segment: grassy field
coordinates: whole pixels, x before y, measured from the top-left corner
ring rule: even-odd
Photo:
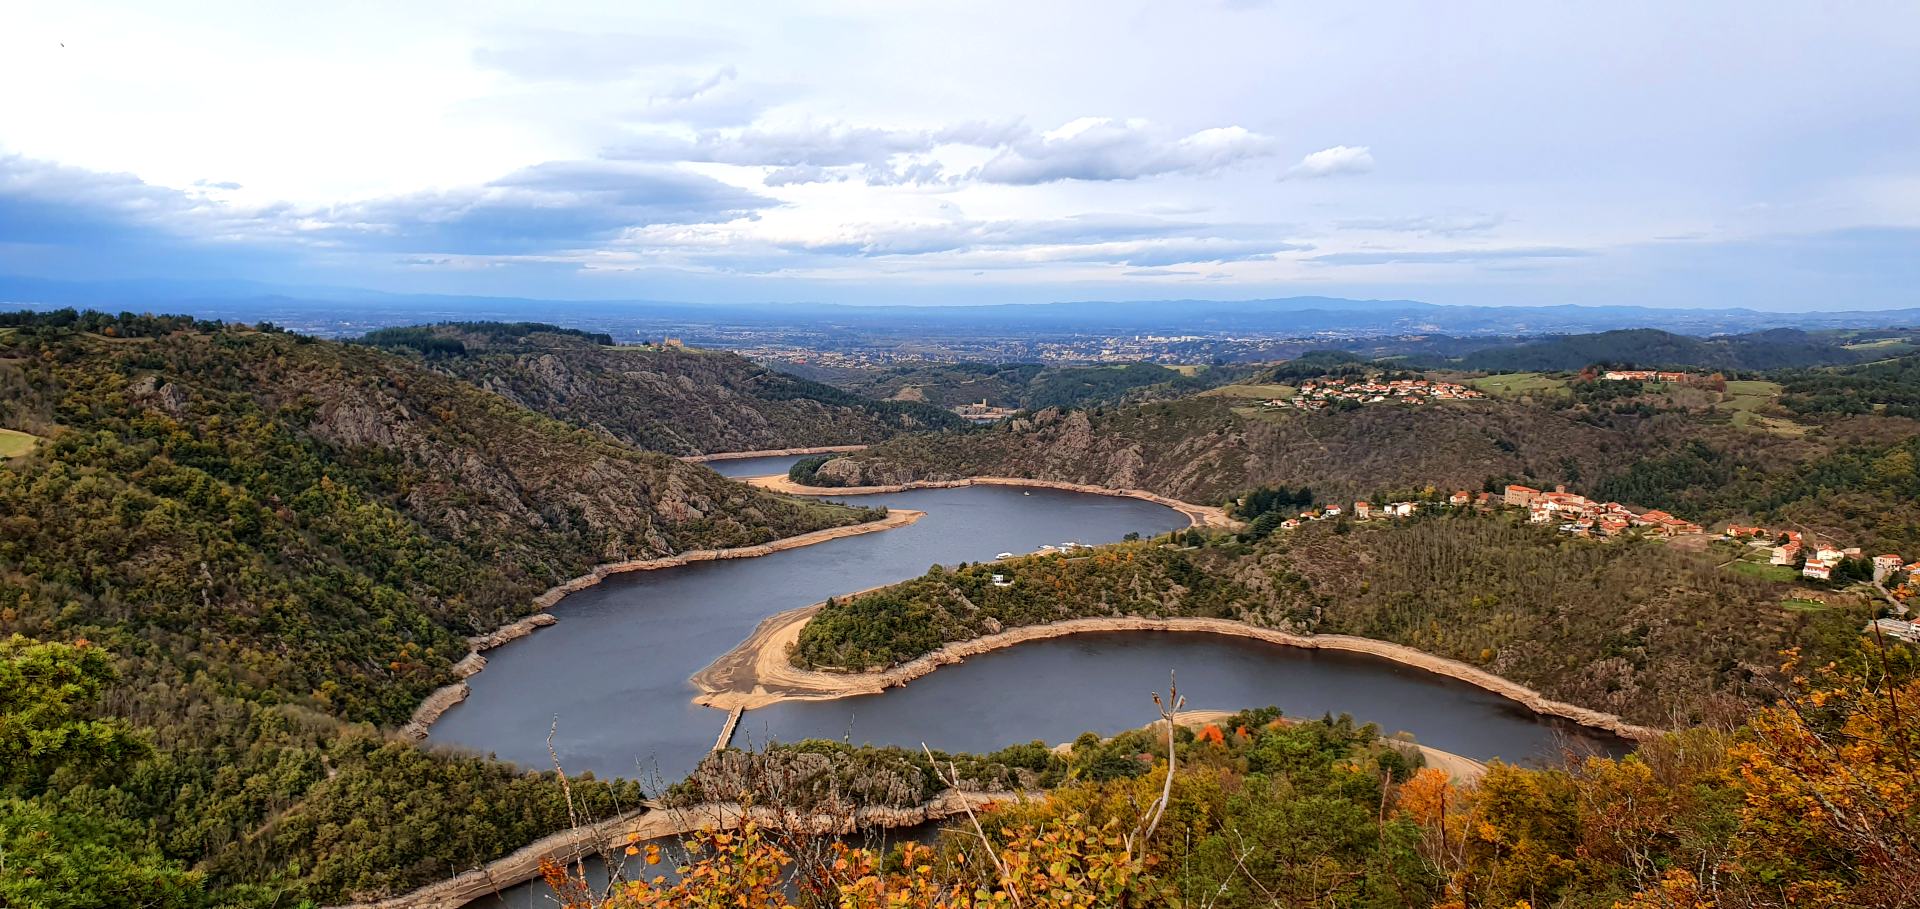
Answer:
[[[1727,382],[1726,397],[1718,406],[1722,409],[1741,410],[1750,411],[1765,405],[1778,397],[1782,390],[1782,386],[1774,382],[1754,380],[1736,380]]]
[[[1292,398],[1297,390],[1295,386],[1275,384],[1244,384],[1242,385],[1227,385],[1201,392],[1199,396],[1230,397],[1263,400]]]
[[[0,458],[10,458],[19,457],[31,452],[40,440],[35,436],[14,430],[0,429]]]
[[[1792,597],[1784,599],[1781,603],[1782,607],[1792,611],[1805,612],[1821,611],[1829,608],[1827,604],[1819,601]]]
[[[1896,356],[1911,352],[1915,349],[1913,344],[1903,338],[1884,338],[1844,345],[1846,350],[1882,353],[1888,356]]]
[[[1771,581],[1784,582],[1794,582],[1801,574],[1790,566],[1769,564],[1771,563],[1743,559],[1730,564],[1728,568],[1733,571]]]
[[[1564,395],[1569,393],[1567,380],[1538,373],[1513,373],[1478,377],[1467,381],[1470,386],[1489,395],[1515,398],[1530,395]]]
[[[1790,437],[1799,437],[1809,431],[1810,427],[1780,417],[1766,415],[1756,412],[1775,401],[1783,389],[1778,383],[1755,380],[1728,381],[1725,398],[1713,405],[1714,411],[1731,414],[1730,421],[1734,426]]]

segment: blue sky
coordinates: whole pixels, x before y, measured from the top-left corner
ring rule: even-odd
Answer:
[[[1335,295],[1492,304],[1608,303],[1816,310],[1920,305],[1920,9],[1912,3],[1300,4],[1278,2],[538,4],[61,3],[13,6],[0,45],[0,273],[59,279],[218,279],[534,297],[931,303]]]

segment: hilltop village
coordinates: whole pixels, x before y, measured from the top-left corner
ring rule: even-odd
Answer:
[[[1483,393],[1459,384],[1424,379],[1366,380],[1337,379],[1304,381],[1292,397],[1266,400],[1265,407],[1304,410],[1318,410],[1337,403],[1365,404],[1392,403],[1408,405],[1423,405],[1442,400],[1478,399],[1484,397]]]

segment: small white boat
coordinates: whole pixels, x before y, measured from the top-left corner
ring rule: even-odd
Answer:
[[[1026,496],[1031,496],[1031,492],[1029,491],[1023,491],[1023,495]]]

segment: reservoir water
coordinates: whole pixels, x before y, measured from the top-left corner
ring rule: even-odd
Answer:
[[[560,623],[488,653],[487,669],[470,679],[471,695],[432,727],[429,744],[460,745],[534,768],[546,767],[548,730],[567,770],[640,779],[653,792],[685,776],[712,746],[726,714],[693,705],[689,676],[745,639],[763,617],[837,595],[915,576],[932,565],[976,561],[1065,541],[1111,542],[1134,530],[1146,536],[1185,526],[1185,519],[1170,509],[1139,500],[1037,489],[970,487],[851,498],[852,503],[922,510],[927,515],[911,526],[753,558],[617,576],[563,600],[554,611]],[[1347,713],[1388,733],[1410,731],[1422,743],[1477,759],[1497,757],[1523,763],[1550,758],[1562,749],[1619,751],[1617,740],[1529,712],[1517,704],[1467,684],[1362,655],[1303,650],[1216,636],[1143,632],[1095,634],[1035,642],[983,655],[878,695],[776,705],[746,713],[734,742],[743,747],[810,737],[983,752],[1023,741],[1066,742],[1085,731],[1109,734],[1144,725],[1155,716],[1149,697],[1176,670],[1190,709],[1238,709],[1276,704],[1294,718]],[[513,887],[475,907],[551,906],[552,896],[537,882]],[[746,476],[783,472],[797,457],[714,462]]]
[[[753,477],[787,473],[790,468],[805,456],[768,456],[762,457],[727,459],[704,462],[705,466],[727,477]]]
[[[1131,530],[1150,535],[1185,525],[1182,516],[1162,506],[1126,498],[1003,487],[970,487],[857,497],[860,504],[923,510],[927,516],[910,526],[752,558],[623,575],[568,597],[554,609],[560,623],[488,653],[487,669],[470,679],[471,695],[432,726],[430,742],[464,746],[533,768],[548,766],[548,732],[568,771],[633,777],[656,785],[681,779],[711,747],[726,715],[693,704],[689,676],[746,638],[764,617],[833,596],[918,575],[935,563],[949,565],[1071,540],[1094,543],[1117,540]],[[1301,650],[1206,635],[1115,633],[1036,642],[972,659],[883,694],[825,702],[791,703],[747,712],[739,744],[814,737],[959,750],[987,750],[1022,741],[1063,742],[1089,730],[1107,734],[1146,723],[1153,715],[1148,697],[1175,669],[1193,708],[1234,709],[1274,704],[1293,717],[1343,712],[1465,756],[1525,761],[1553,753],[1572,726],[1537,717],[1514,703],[1471,686],[1369,657]]]

